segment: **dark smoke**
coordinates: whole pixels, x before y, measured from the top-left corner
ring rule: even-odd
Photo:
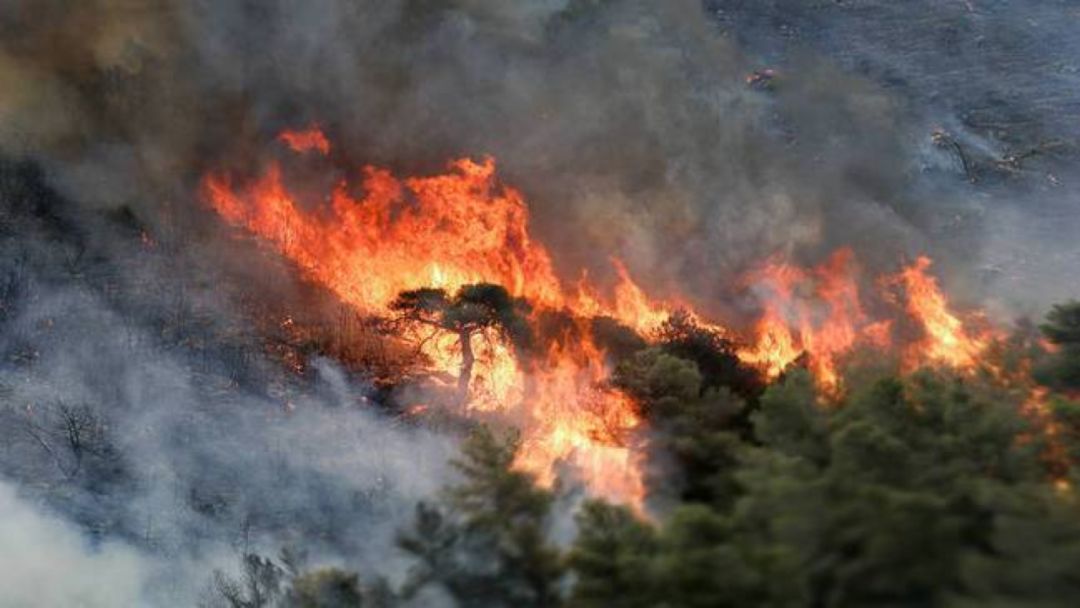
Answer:
[[[300,540],[328,561],[343,560],[392,575],[401,571],[389,547],[395,525],[442,481],[451,440],[396,424],[367,407],[371,386],[322,360],[298,380],[265,354],[265,329],[250,315],[253,310],[297,310],[318,302],[281,262],[231,238],[197,199],[197,181],[210,167],[251,171],[280,128],[319,122],[335,138],[342,171],[372,162],[405,173],[436,171],[451,157],[494,155],[503,180],[526,193],[538,235],[565,276],[610,276],[609,256],[618,255],[657,294],[677,290],[720,318],[737,318],[755,304],[733,296],[732,283],[750,264],[775,253],[813,264],[838,246],[851,246],[870,271],[892,270],[903,257],[926,251],[937,257],[954,292],[1005,315],[1040,312],[1048,302],[1077,295],[1071,275],[1080,255],[1076,206],[1080,11],[1063,1],[801,1],[489,0],[239,1],[9,0],[0,4],[0,386],[4,425],[2,472],[22,498],[3,488],[0,508],[35,521],[25,529],[62,535],[57,559],[92,560],[140,601],[158,605],[191,604],[212,565],[231,561],[237,550],[278,547]],[[34,435],[65,407],[86,407],[100,421],[110,448],[78,465],[52,458]],[[0,543],[3,565],[19,560],[16,540]],[[103,596],[102,606],[128,601]]]

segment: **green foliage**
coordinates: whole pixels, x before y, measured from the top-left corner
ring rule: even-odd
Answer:
[[[1056,305],[1047,316],[1046,322],[1040,328],[1049,340],[1056,344],[1064,346],[1069,345],[1080,345],[1080,302],[1073,301],[1067,303]]]
[[[427,586],[438,585],[464,605],[538,607],[559,605],[558,585],[563,571],[560,553],[547,540],[548,518],[553,498],[550,493],[537,487],[532,477],[512,468],[519,443],[516,434],[500,438],[484,426],[474,432],[464,444],[462,457],[454,463],[462,475],[462,481],[448,488],[444,496],[444,510],[422,505],[418,510],[414,529],[403,533],[399,540],[400,547],[415,558],[416,565],[405,588],[405,596],[414,596]]]
[[[579,535],[568,561],[577,579],[571,600],[577,606],[1034,606],[1076,606],[1080,593],[1080,501],[1069,491],[1054,491],[1045,459],[1046,444],[1021,412],[1022,396],[952,374],[923,371],[904,379],[887,378],[853,386],[850,396],[835,405],[819,405],[810,376],[796,371],[766,391],[752,419],[756,443],[734,442],[727,451],[737,494],[732,501],[679,506],[656,528],[615,507],[590,504],[579,518]],[[693,374],[653,353],[633,362],[636,391],[651,398],[687,398]],[[1059,399],[1053,405],[1059,440],[1073,459],[1080,454],[1080,405]],[[667,369],[673,378],[651,381],[649,371]]]
[[[668,354],[658,347],[642,351],[620,365],[615,371],[613,382],[637,400],[645,415],[661,433],[651,446],[658,457],[673,457],[678,465],[677,492],[683,500],[709,503],[720,507],[733,500],[738,491],[733,475],[737,464],[735,454],[741,443],[737,436],[739,415],[745,410],[744,402],[726,389],[703,388],[703,379],[695,363]],[[673,479],[669,471],[661,467],[663,480],[654,480],[653,486],[660,490]]]
[[[727,388],[744,399],[753,400],[764,389],[759,373],[743,364],[737,355],[734,343],[716,330],[700,325],[686,312],[675,312],[667,319],[657,332],[656,339],[659,346],[665,353],[694,363],[701,375],[701,385],[703,389],[714,389]]]
[[[1059,443],[1062,454],[1066,460],[1066,464],[1074,473],[1080,470],[1080,401],[1058,396],[1051,400],[1048,406],[1056,438]]]
[[[995,569],[1003,566],[992,548],[1006,542],[1017,524],[1047,531],[1043,512],[1053,504],[1037,441],[1020,441],[1030,430],[1010,395],[973,389],[957,378],[925,372],[904,381],[889,378],[861,388],[825,421],[819,421],[805,408],[805,397],[779,399],[779,395],[803,392],[779,385],[764,396],[759,422],[773,437],[739,470],[745,493],[735,510],[737,525],[759,543],[775,543],[783,552],[798,556],[800,577],[815,603],[827,606],[906,605],[943,605],[965,598],[999,599],[985,589],[995,587],[988,580],[969,578],[969,563]],[[815,438],[798,449],[774,448],[777,439],[797,444],[808,435]],[[999,496],[1029,497],[1010,506],[997,501]],[[1011,566],[1017,571],[1026,565],[1020,561]]]
[[[1058,347],[1058,351],[1037,366],[1035,376],[1041,382],[1052,388],[1063,390],[1073,390],[1080,389],[1080,302],[1073,301],[1055,306],[1047,316],[1047,320],[1040,328],[1047,339]]]
[[[441,322],[441,316],[448,307],[450,300],[445,290],[433,288],[422,288],[416,290],[404,291],[391,303],[390,308],[417,320],[423,320],[432,324]]]
[[[567,563],[577,576],[570,602],[571,606],[582,608],[645,608],[656,605],[657,592],[653,563],[658,550],[658,540],[654,529],[637,519],[627,508],[615,506],[599,501],[590,501],[583,506],[577,517],[579,531],[575,544],[568,556]]]
[[[288,608],[357,608],[389,605],[388,592],[382,589],[368,593],[362,588],[357,574],[334,568],[324,568],[301,574],[292,580],[291,587],[287,593],[283,605]]]
[[[502,286],[485,283],[461,286],[446,309],[444,315],[444,322],[453,328],[495,328],[516,345],[523,347],[527,346],[531,337],[530,330],[525,318],[529,309],[525,301],[511,296]]]
[[[451,297],[443,289],[425,288],[401,292],[389,307],[400,315],[401,320],[434,326],[447,331],[471,335],[486,329],[494,329],[517,345],[527,346],[531,337],[525,317],[529,306],[522,300],[511,296],[504,287],[494,284],[481,283],[463,286]]]
[[[637,332],[616,320],[609,317],[595,317],[590,321],[589,330],[595,344],[613,361],[617,363],[625,360],[642,350],[648,348],[648,343]]]
[[[614,384],[622,389],[639,403],[645,415],[651,418],[663,418],[676,415],[685,403],[698,399],[701,390],[702,377],[694,363],[668,354],[659,349],[646,349],[624,362],[616,369],[613,379]]]
[[[1065,348],[1049,357],[1036,368],[1035,376],[1038,381],[1057,390],[1075,390],[1080,389],[1080,347],[1074,347]]]
[[[358,574],[337,568],[303,569],[304,556],[283,550],[277,561],[255,554],[245,554],[241,561],[241,572],[238,578],[231,577],[220,571],[215,571],[208,597],[200,604],[205,608],[388,608],[396,604],[396,596],[384,580],[378,578],[370,585],[364,585]]]
[[[783,381],[770,387],[760,398],[760,409],[751,416],[755,438],[766,446],[781,453],[801,458],[819,465],[824,465],[828,454],[828,414],[819,404],[812,377],[804,370],[796,370],[785,377]]]
[[[586,608],[614,607],[629,608],[663,606],[714,608],[776,605],[799,605],[797,601],[785,602],[796,596],[788,587],[792,572],[783,568],[784,560],[766,545],[759,547],[743,543],[738,537],[731,518],[702,505],[689,505],[677,509],[665,526],[659,530],[640,521],[624,508],[595,502],[586,505],[578,516],[579,536],[567,559],[577,578],[570,601],[571,606]]]
[[[1028,387],[1004,388],[992,376],[925,370],[902,377],[876,373],[846,379],[847,394],[825,404],[806,370],[793,370],[756,397],[752,409],[726,385],[711,386],[699,362],[658,346],[629,353],[617,367],[612,381],[636,399],[652,430],[654,491],[664,478],[678,479],[678,497],[648,521],[629,508],[590,500],[576,512],[577,537],[564,553],[549,541],[553,494],[537,487],[532,477],[513,468],[519,444],[517,435],[500,436],[483,427],[468,438],[455,465],[462,477],[432,505],[419,504],[414,525],[398,539],[414,566],[400,596],[416,604],[426,601],[424,593],[443,592],[462,606],[611,608],[866,607],[1080,606],[1080,499],[1075,490],[1080,459],[1080,402],[1056,394],[1047,402],[1046,417],[1030,415]],[[218,588],[233,608],[261,606],[386,606],[397,597],[380,585],[364,587],[356,576],[336,569],[308,572],[249,555],[241,580],[218,579]],[[1069,349],[1079,317],[1064,308],[1051,317],[1049,335]],[[998,355],[1019,371],[1027,354],[1006,351],[1031,346],[1026,338]],[[416,294],[417,309],[441,296]]]

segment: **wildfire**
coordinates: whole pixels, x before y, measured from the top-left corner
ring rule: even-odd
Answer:
[[[952,310],[936,279],[928,273],[932,260],[922,255],[895,274],[877,280],[880,291],[869,295],[876,297],[878,308],[887,307],[889,316],[875,319],[864,310],[853,252],[841,248],[819,267],[804,269],[775,261],[748,275],[747,284],[760,292],[764,313],[756,325],[755,339],[738,354],[746,362],[761,366],[769,377],[776,377],[791,365],[803,360],[826,393],[839,390],[838,364],[858,346],[885,351],[895,344],[901,345],[903,369],[910,370],[929,364],[945,365],[960,370],[972,370],[997,335],[991,328],[976,330],[973,326],[986,324],[978,315],[960,316]],[[897,336],[894,325],[897,318],[905,318],[917,331],[917,337]]]
[[[612,258],[611,263],[618,276],[618,282],[614,289],[612,301],[606,304],[585,273],[576,284],[576,292],[568,304],[575,314],[584,317],[607,316],[615,318],[627,326],[632,328],[642,335],[648,335],[656,331],[667,319],[672,311],[685,307],[677,304],[666,304],[651,300],[633,280],[624,263],[617,258]]]
[[[433,286],[452,291],[469,284],[484,282],[502,285],[514,296],[525,298],[539,310],[566,310],[577,316],[605,314],[626,320],[633,328],[660,323],[644,296],[619,264],[622,281],[610,305],[595,295],[569,294],[555,276],[548,251],[528,234],[528,211],[520,193],[496,183],[494,160],[455,160],[444,175],[403,180],[375,167],[364,168],[360,198],[352,197],[350,184],[343,182],[336,186],[327,209],[307,211],[285,187],[281,165],[275,163],[253,183],[235,186],[228,175],[209,175],[203,185],[206,198],[224,219],[261,237],[298,265],[306,275],[361,311],[385,315],[392,300],[403,291]],[[629,446],[640,423],[633,403],[624,395],[603,387],[607,374],[604,355],[586,335],[554,345],[546,356],[522,362],[510,346],[490,335],[481,334],[469,338],[477,359],[466,406],[469,411],[514,414],[524,433],[520,465],[550,484],[558,467],[573,466],[592,491],[613,500],[641,504],[644,488],[637,453]],[[425,355],[444,376],[456,376],[462,348],[457,336],[445,333],[420,337],[420,327],[413,329]],[[285,133],[280,139],[295,152],[330,148],[321,132]],[[649,309],[648,322],[640,314]]]
[[[328,139],[319,127],[313,126],[307,129],[299,131],[294,131],[286,130],[279,135],[278,139],[289,147],[295,152],[299,153],[303,153],[311,151],[316,151],[325,156],[330,153],[331,146]]]
[[[463,160],[451,162],[445,174],[402,179],[376,167],[363,167],[359,185],[342,180],[320,205],[305,205],[286,187],[282,165],[275,161],[255,180],[236,184],[228,174],[210,174],[202,182],[206,200],[226,222],[252,232],[294,262],[310,280],[327,288],[356,310],[375,315],[390,315],[390,305],[403,291],[437,287],[451,294],[467,284],[494,283],[533,306],[528,320],[537,334],[544,312],[561,312],[574,321],[573,335],[559,336],[537,346],[542,354],[524,357],[491,330],[466,335],[420,325],[404,328],[440,377],[466,385],[464,413],[509,416],[524,434],[518,465],[550,485],[563,470],[572,469],[595,495],[640,506],[645,494],[638,439],[643,423],[631,398],[607,386],[606,354],[592,341],[585,319],[609,315],[646,337],[654,334],[675,309],[685,310],[696,323],[741,342],[739,358],[773,378],[793,364],[806,364],[826,394],[841,392],[839,366],[855,348],[886,348],[903,341],[904,364],[940,363],[967,370],[991,341],[987,336],[973,334],[950,308],[935,279],[927,273],[931,262],[923,256],[877,286],[902,291],[903,303],[891,312],[908,317],[922,332],[917,339],[897,337],[892,316],[873,318],[865,309],[854,252],[842,248],[816,268],[802,268],[774,259],[746,277],[742,285],[761,301],[762,313],[747,340],[704,320],[677,298],[658,300],[649,297],[618,258],[611,261],[618,281],[607,296],[585,276],[568,288],[557,278],[548,250],[530,235],[528,208],[521,193],[496,181],[494,160]],[[282,133],[277,140],[296,154],[330,153],[330,142],[318,128]],[[471,377],[460,368],[468,352]],[[426,404],[412,408],[419,413],[431,407]]]
[[[863,309],[853,269],[853,253],[849,248],[836,251],[824,264],[807,271],[787,264],[774,262],[751,274],[749,281],[764,291],[764,315],[758,324],[756,344],[740,353],[744,361],[763,365],[769,376],[775,377],[799,358],[805,356],[809,367],[822,386],[831,391],[839,388],[838,359],[861,343],[881,347],[889,346],[890,321],[870,322]]]
[[[906,363],[910,368],[927,363],[939,363],[962,369],[972,369],[976,364],[978,355],[986,349],[992,337],[988,332],[981,335],[973,334],[966,329],[963,321],[949,310],[948,303],[935,278],[927,273],[932,262],[927,256],[921,256],[889,281],[904,286],[907,298],[907,312],[920,323],[925,333],[924,339],[911,346],[906,355]]]

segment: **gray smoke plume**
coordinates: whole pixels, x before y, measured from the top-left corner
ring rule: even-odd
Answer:
[[[437,170],[451,157],[494,154],[506,182],[525,190],[534,213],[534,223],[565,275],[609,276],[608,255],[619,255],[658,292],[685,291],[702,307],[724,312],[730,301],[730,280],[752,262],[775,253],[813,262],[837,246],[853,245],[870,268],[885,271],[901,256],[923,251],[962,261],[958,282],[971,273],[971,252],[983,252],[990,280],[1010,282],[1015,259],[1002,259],[1002,247],[998,211],[1032,199],[1071,200],[1071,160],[1076,157],[1074,36],[1075,12],[1059,1],[1017,5],[999,2],[912,3],[858,2],[815,6],[799,2],[669,2],[574,0],[511,3],[483,1],[132,3],[100,1],[88,3],[8,3],[1,76],[17,93],[3,100],[3,140],[8,151],[43,152],[57,182],[81,202],[139,207],[144,222],[161,223],[165,198],[190,215],[191,181],[208,166],[250,167],[261,146],[280,128],[319,121],[341,142],[342,163],[377,163],[410,173]],[[756,86],[746,79],[766,67],[776,71]]]
[[[191,276],[210,277],[210,271],[189,268],[184,257],[140,241],[122,221],[104,220],[67,202],[43,185],[41,173],[28,164],[0,164],[0,191],[7,203],[0,218],[0,296],[0,418],[5,429],[0,441],[0,473],[27,496],[21,501],[0,497],[17,522],[32,516],[24,513],[37,504],[50,512],[10,531],[14,544],[5,544],[3,558],[12,560],[37,539],[55,553],[42,557],[98,574],[52,572],[65,580],[43,595],[24,584],[0,587],[0,605],[54,606],[78,593],[83,605],[193,605],[215,567],[234,567],[238,554],[256,551],[272,555],[286,547],[303,550],[317,563],[347,562],[350,566],[395,576],[405,572],[393,550],[396,531],[408,522],[416,502],[431,496],[447,479],[453,439],[375,412],[372,386],[326,359],[312,359],[301,377],[269,358],[258,330],[245,320],[242,305],[214,283],[195,283]],[[254,298],[272,294],[247,291]]]
[[[0,567],[0,585],[4,602],[10,605],[26,606],[69,605],[98,606],[132,606],[138,604],[145,573],[138,552],[120,543],[112,542],[93,548],[87,545],[79,530],[60,520],[46,516],[17,496],[14,488],[0,483]]]
[[[848,1],[838,2],[696,0],[381,0],[247,1],[7,0],[0,7],[0,391],[5,420],[0,471],[27,496],[3,504],[38,533],[61,535],[55,551],[125,581],[98,603],[122,606],[133,593],[161,606],[185,602],[203,581],[179,564],[216,564],[246,549],[273,550],[300,538],[324,559],[393,574],[392,532],[417,499],[430,495],[444,479],[453,440],[373,413],[373,387],[324,359],[297,380],[266,353],[266,331],[252,311],[322,311],[325,304],[282,261],[232,237],[197,199],[197,182],[208,169],[256,170],[278,130],[319,122],[335,140],[334,162],[343,174],[370,162],[406,174],[436,172],[452,157],[494,155],[501,179],[526,194],[538,238],[552,250],[561,275],[612,278],[608,257],[618,255],[651,292],[679,292],[720,320],[737,320],[757,305],[731,288],[747,267],[774,253],[813,264],[838,247],[851,246],[870,276],[922,251],[934,254],[952,292],[1003,315],[1038,314],[1051,301],[1077,295],[1072,274],[1078,260],[1077,159],[1080,12],[1065,0]],[[80,453],[59,430],[73,422],[97,443]]]

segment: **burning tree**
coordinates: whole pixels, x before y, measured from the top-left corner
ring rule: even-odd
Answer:
[[[617,381],[612,391],[611,363],[633,358],[635,351],[652,346],[669,356],[693,364],[700,379],[693,407],[680,409],[667,423],[688,429],[716,427],[749,435],[748,415],[767,381],[776,380],[790,367],[808,367],[818,388],[834,401],[844,396],[843,370],[862,352],[896,353],[904,371],[935,364],[975,373],[996,334],[978,315],[955,312],[930,269],[931,259],[922,255],[895,273],[869,278],[852,249],[843,246],[817,267],[804,267],[777,255],[736,282],[758,306],[757,321],[740,328],[706,316],[678,289],[660,300],[639,286],[621,260],[613,256],[614,285],[592,282],[585,272],[575,284],[560,279],[550,251],[532,234],[526,197],[496,179],[494,159],[452,161],[443,174],[404,178],[368,165],[357,178],[347,177],[313,209],[290,182],[285,162],[329,147],[329,137],[310,129],[300,143],[294,136],[280,140],[291,153],[270,163],[255,177],[216,171],[206,175],[201,188],[206,201],[226,222],[255,235],[294,263],[306,279],[324,288],[360,314],[394,318],[397,327],[417,337],[417,352],[439,374],[456,377],[458,400],[472,412],[514,413],[524,433],[518,465],[551,486],[562,461],[575,462],[592,493],[638,504],[644,495],[642,453],[621,440],[644,424],[657,424],[650,405],[636,402]],[[726,444],[716,443],[694,461],[730,462]],[[637,335],[611,340],[619,332],[596,332],[603,317]],[[564,319],[563,328],[549,333],[544,319]],[[652,370],[652,362],[645,361],[638,371]]]
[[[486,336],[488,332],[493,332],[522,351],[531,343],[531,331],[525,317],[529,309],[528,305],[522,298],[514,298],[501,286],[488,283],[464,285],[451,297],[444,289],[426,288],[404,291],[391,303],[390,308],[397,313],[399,322],[422,325],[435,329],[429,339],[441,332],[449,332],[457,336],[457,342],[461,352],[461,363],[457,384],[458,394],[462,404],[467,400],[475,358],[472,343],[474,336]]]

